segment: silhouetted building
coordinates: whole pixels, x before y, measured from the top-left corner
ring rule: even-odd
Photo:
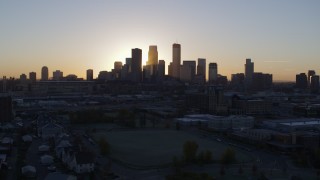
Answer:
[[[49,71],[47,66],[43,66],[41,70],[41,80],[43,81],[47,81],[49,78]]]
[[[183,81],[189,82],[193,81],[195,76],[196,70],[196,61],[183,61],[183,65],[181,65],[180,72],[180,80]]]
[[[86,80],[89,81],[93,81],[93,69],[88,69],[86,72]]]
[[[307,78],[308,82],[308,86],[312,85],[311,84],[311,77],[317,74],[315,72],[314,70],[309,70],[308,73],[308,77]]]
[[[157,74],[158,80],[163,80],[165,75],[165,61],[163,60],[159,60]]]
[[[254,91],[261,91],[266,90],[272,88],[273,81],[272,76],[272,74],[266,74],[259,72],[255,72],[257,73],[253,73],[252,81],[250,89]]]
[[[212,83],[217,81],[218,75],[217,63],[209,63],[209,83]]]
[[[29,78],[33,84],[34,83],[36,82],[36,72],[30,72],[29,74]]]
[[[244,73],[238,73],[236,74],[232,74],[231,77],[231,84],[230,84],[232,88],[233,89],[239,91],[243,91],[244,89],[244,81],[245,77]]]
[[[21,74],[20,77],[20,82],[22,83],[26,83],[27,78],[26,74]]]
[[[122,66],[122,62],[121,61],[118,61],[114,62],[114,64],[113,75],[114,79],[120,79],[121,77]]]
[[[13,117],[12,104],[12,100],[11,96],[9,96],[6,94],[1,94],[0,92],[0,123],[7,122],[7,121],[11,121]]]
[[[318,93],[319,91],[319,76],[318,75],[314,75],[311,77],[310,90],[312,93]]]
[[[202,82],[204,83],[206,80],[206,59],[202,58],[198,58],[197,72],[197,76],[199,76],[199,78],[203,79]]]
[[[198,92],[188,93],[187,96],[187,107],[198,108],[201,112],[205,113],[218,114],[226,114],[228,109],[227,110],[227,105],[224,99],[224,92],[223,87],[219,86],[213,86],[211,85],[206,87],[204,92]]]
[[[126,62],[123,66],[121,70],[121,79],[124,80],[130,80],[131,66],[132,59],[130,58],[126,58]]]
[[[224,86],[228,85],[228,81],[227,76],[225,76],[218,74],[218,77],[215,83],[215,84]]]
[[[308,87],[308,83],[307,76],[305,73],[301,73],[297,75],[296,76],[296,87],[302,89],[306,89]]]
[[[63,76],[63,72],[59,70],[57,70],[53,72],[53,80],[59,81],[57,80],[62,80]]]
[[[132,49],[132,58],[131,73],[132,81],[135,82],[141,82],[142,80],[142,51],[141,49],[135,48],[136,49]]]
[[[149,45],[148,60],[146,64],[146,69],[148,74],[146,76],[152,79],[154,79],[156,77],[158,61],[158,55],[157,46],[155,45],[151,45],[150,47]]]
[[[77,81],[78,79],[78,77],[74,74],[70,74],[65,77],[63,79],[67,81]]]
[[[168,66],[168,75],[172,77],[173,77],[173,64],[171,61],[170,64]]]
[[[250,59],[246,59],[245,70],[245,84],[247,88],[251,88],[249,87],[251,86],[254,72],[254,63],[250,61],[252,60]]]
[[[173,44],[173,50],[172,54],[173,58],[172,63],[172,77],[177,78],[175,79],[180,79],[180,74],[181,58],[181,45],[179,44]]]
[[[106,71],[100,71],[98,75],[98,80],[104,80],[104,81],[108,79],[108,72]]]

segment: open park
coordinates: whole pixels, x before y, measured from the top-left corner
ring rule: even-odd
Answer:
[[[183,157],[183,144],[187,141],[194,141],[199,145],[198,152],[208,150],[212,152],[212,159],[215,161],[219,160],[223,153],[229,146],[226,144],[214,140],[210,140],[183,131],[167,130],[124,130],[122,131],[115,131],[103,132],[99,131],[93,134],[95,140],[99,141],[100,138],[104,137],[110,145],[110,156],[114,159],[132,166],[149,168],[148,167],[164,166],[172,163],[173,156],[179,157]],[[239,151],[235,150],[235,154],[237,162],[248,162],[252,160],[250,154],[243,151]]]

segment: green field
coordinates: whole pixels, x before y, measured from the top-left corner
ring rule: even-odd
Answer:
[[[122,162],[137,166],[157,166],[165,164],[171,163],[173,156],[181,157],[184,142],[191,140],[195,141],[199,144],[198,152],[204,150],[210,150],[212,153],[214,161],[220,159],[222,152],[229,146],[222,143],[210,140],[207,140],[202,138],[182,131],[168,130],[141,130],[137,131],[120,131],[102,132],[98,132],[93,135],[95,140],[98,141],[99,138],[103,136],[105,137],[111,146],[111,157],[121,161]],[[250,154],[239,151],[236,151],[236,157],[239,162],[246,162],[251,160]]]

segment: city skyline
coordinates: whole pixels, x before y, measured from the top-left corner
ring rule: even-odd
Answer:
[[[206,58],[207,64],[217,62],[219,69],[219,74],[226,75],[230,81],[231,74],[244,72],[243,63],[245,59],[250,58],[255,62],[255,71],[272,73],[275,81],[294,81],[296,74],[312,69],[318,72],[320,71],[319,60],[320,24],[317,18],[320,14],[320,2],[316,1],[301,2],[297,1],[277,1],[259,2],[250,1],[240,2],[230,1],[226,2],[208,1],[195,2],[175,1],[166,1],[160,2],[139,0],[134,2],[126,1],[117,2],[113,1],[89,3],[84,1],[80,1],[76,3],[59,1],[47,3],[34,1],[22,2],[0,2],[0,21],[3,27],[0,33],[0,57],[1,61],[0,75],[13,76],[17,78],[23,73],[36,72],[39,80],[42,66],[48,66],[50,71],[49,76],[56,70],[61,70],[65,75],[72,74],[85,78],[87,69],[93,69],[95,78],[100,71],[106,70],[111,71],[114,61],[120,61],[124,63],[126,58],[131,56],[131,49],[136,48],[142,49],[142,66],[147,62],[149,45],[157,45],[159,58],[166,61],[166,75],[168,71],[168,66],[172,60],[172,43],[181,43],[181,65],[183,60],[196,60],[200,58]]]

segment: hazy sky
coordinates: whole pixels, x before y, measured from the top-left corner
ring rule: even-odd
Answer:
[[[275,80],[295,80],[295,74],[313,69],[320,75],[320,0],[188,0],[73,0],[57,0],[51,1],[29,0],[18,1],[12,0],[0,1],[0,75],[19,77],[20,73],[36,72],[39,79],[41,67],[45,65],[49,67],[51,77],[54,70],[62,70],[65,74],[76,74],[80,77],[84,77],[86,69],[93,68],[95,77],[102,70],[112,70],[114,61],[125,62],[125,58],[131,56],[131,49],[137,47],[143,49],[143,65],[147,59],[148,45],[158,45],[159,59],[164,59],[167,66],[172,60],[172,44],[176,42],[180,43],[182,48],[182,60],[195,60],[199,58],[206,58],[208,62],[217,62],[219,73],[230,77],[230,74],[244,72],[245,58],[252,58],[255,64],[255,71],[272,73]]]

